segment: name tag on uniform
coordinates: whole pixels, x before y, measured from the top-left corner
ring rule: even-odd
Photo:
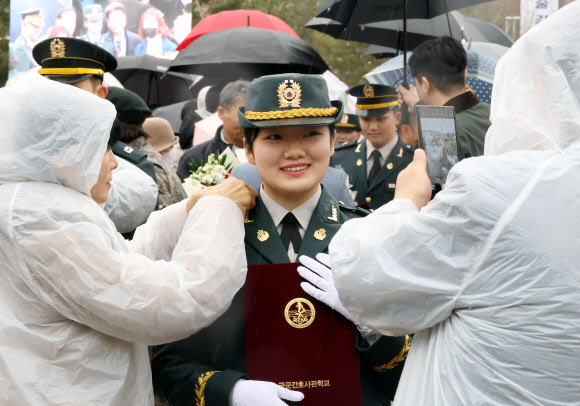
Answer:
[[[389,183],[388,186],[389,189],[394,189],[396,185],[392,183]]]

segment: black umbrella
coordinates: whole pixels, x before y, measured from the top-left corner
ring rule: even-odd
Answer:
[[[303,40],[292,35],[281,32],[251,27],[239,27],[209,33],[197,39],[180,52],[170,66],[169,71],[193,73],[208,76],[215,76],[252,79],[261,75],[291,72],[321,74],[329,68],[317,52]]]
[[[414,0],[410,2],[406,0],[326,0],[315,17],[331,19],[342,25],[343,29],[350,32],[360,30],[359,26],[380,21],[399,20],[403,21],[402,48],[404,52],[404,68],[406,71],[406,52],[409,47],[407,31],[407,19],[430,19],[454,10],[486,2],[492,0]],[[451,26],[448,20],[449,31],[451,34]],[[379,44],[389,46],[394,47],[388,44]]]
[[[487,42],[509,47],[514,43],[502,30],[492,24],[476,19],[467,17],[457,11],[451,11],[449,15],[453,38],[461,41],[482,43]],[[366,50],[365,55],[374,55],[378,58],[390,57],[402,50],[401,46],[392,48],[389,43],[384,43],[383,39],[395,33],[402,35],[402,20],[371,23],[361,26],[364,31],[383,32],[387,35],[377,35],[370,39],[371,46]],[[422,20],[414,19],[408,20],[408,48],[413,49],[424,40],[449,34],[446,16],[439,16],[429,20]]]
[[[124,87],[136,93],[145,100],[148,105],[152,108],[163,106],[187,100],[193,98],[190,89],[197,77],[193,75],[174,73],[166,73],[172,60],[146,55],[139,56],[130,56],[117,58],[118,62],[118,67],[112,73]]]

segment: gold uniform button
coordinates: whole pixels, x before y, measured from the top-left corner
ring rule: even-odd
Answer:
[[[366,200],[367,203],[370,203],[371,202],[371,198],[369,197],[367,197]]]

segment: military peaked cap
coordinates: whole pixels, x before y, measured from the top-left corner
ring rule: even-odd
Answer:
[[[102,79],[105,72],[109,72],[115,70],[117,66],[117,61],[114,56],[99,46],[76,38],[60,37],[56,38],[49,38],[38,43],[33,49],[33,56],[36,62],[42,67],[38,72],[42,75],[48,76],[63,83],[76,83],[87,79],[93,76],[97,76]]]
[[[358,85],[351,88],[347,91],[351,95],[357,97],[356,108],[356,114],[361,117],[367,117],[380,116],[397,107],[398,105],[396,89],[385,85],[373,84],[368,84],[366,85]]]
[[[335,127],[339,128],[343,128],[352,130],[361,131],[359,120],[357,115],[353,114],[347,114],[345,113],[342,118],[340,122],[336,123]]]

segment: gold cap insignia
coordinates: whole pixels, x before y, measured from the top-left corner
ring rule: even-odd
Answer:
[[[263,230],[259,230],[257,233],[257,237],[260,242],[263,242],[269,239],[269,234],[268,232]]]
[[[393,169],[393,165],[392,163],[388,163],[387,165],[387,169],[389,170]]]
[[[331,206],[331,216],[326,218],[332,221],[338,222],[338,211],[336,207],[335,206]]]
[[[322,228],[316,231],[315,230],[314,236],[316,239],[321,241],[325,239],[326,237],[326,230]]]
[[[277,91],[279,102],[279,107],[282,108],[291,108],[289,107],[300,108],[301,106],[301,95],[302,91],[300,85],[292,80],[286,80],[279,84]]]
[[[366,98],[367,97],[373,97],[375,96],[374,89],[373,87],[369,85],[365,85],[364,89],[363,90]]]
[[[295,298],[288,303],[284,311],[285,319],[289,325],[295,328],[305,328],[311,325],[314,320],[315,316],[315,309],[313,305],[309,300],[302,298]]]
[[[362,160],[360,159],[358,159],[356,163],[357,166],[361,166],[362,164]]]
[[[65,44],[62,40],[58,39],[55,39],[51,41],[50,45],[51,57],[54,58],[64,58],[65,56]]]
[[[344,124],[348,124],[348,115],[346,114],[344,114],[341,120],[341,123]]]

